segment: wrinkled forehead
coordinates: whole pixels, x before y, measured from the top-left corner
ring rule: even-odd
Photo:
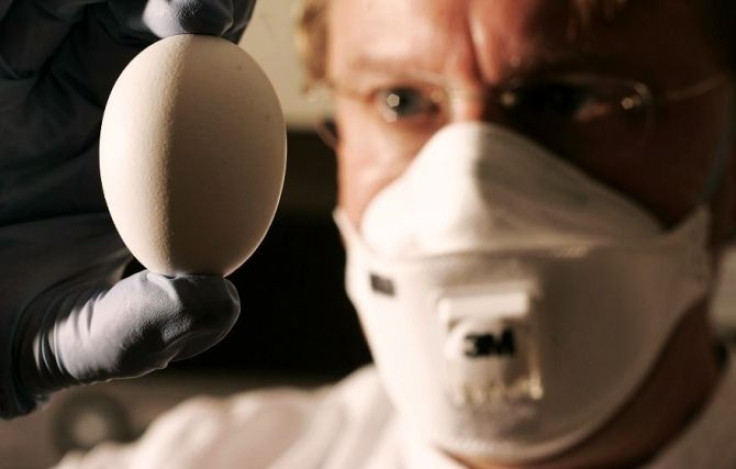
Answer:
[[[681,77],[684,82],[699,77],[707,63],[714,61],[714,52],[708,50],[700,19],[696,18],[688,0],[507,0],[332,0],[328,75],[338,76],[377,67],[402,69],[407,67],[444,74],[475,74],[487,81],[499,80],[507,75],[528,69],[583,66],[605,72],[634,75],[638,78],[655,80],[663,67]]]

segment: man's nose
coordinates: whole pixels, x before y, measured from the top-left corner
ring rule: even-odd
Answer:
[[[452,123],[463,122],[483,122],[501,124],[506,124],[506,119],[502,110],[499,106],[486,90],[478,89],[473,90],[464,90],[452,96],[451,102],[452,116]]]

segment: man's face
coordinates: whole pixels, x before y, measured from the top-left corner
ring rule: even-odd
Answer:
[[[595,17],[583,32],[573,2],[540,0],[333,0],[329,23],[328,77],[340,88],[352,91],[336,93],[336,116],[340,134],[339,155],[340,205],[356,226],[374,195],[402,173],[420,148],[441,126],[454,122],[480,120],[513,126],[493,100],[473,98],[488,90],[518,82],[544,82],[549,76],[575,80],[579,76],[600,78],[602,83],[644,83],[656,98],[725,72],[708,41],[701,22],[686,0],[633,0],[611,19]],[[629,135],[618,133],[613,144],[577,145],[575,135],[554,151],[602,182],[623,192],[646,208],[666,226],[678,222],[698,201],[713,164],[713,153],[728,119],[731,86],[723,83],[693,97],[654,105],[645,140],[638,128]],[[417,98],[424,86],[424,77],[446,89],[464,90],[460,99],[452,100],[450,111],[441,113]],[[726,210],[720,210],[716,218],[727,219]],[[718,197],[725,200],[729,191],[724,189]],[[585,148],[585,152],[567,151],[564,149]]]

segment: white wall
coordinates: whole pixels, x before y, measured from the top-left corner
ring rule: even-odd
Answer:
[[[293,26],[300,0],[258,0],[251,22],[240,44],[244,48],[253,55],[269,76],[277,91],[286,115],[287,123],[291,128],[311,128],[318,119],[327,113],[326,106],[308,102],[300,92],[304,75],[301,70],[293,42]]]

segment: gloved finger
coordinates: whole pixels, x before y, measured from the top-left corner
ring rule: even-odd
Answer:
[[[110,9],[119,27],[119,31],[128,37],[145,38],[156,37],[160,38],[183,33],[206,34],[220,36],[226,36],[234,31],[242,31],[250,18],[255,4],[255,0],[119,0],[110,2]]]
[[[6,13],[0,21],[0,60],[3,64],[0,68],[0,78],[13,79],[26,78],[34,74],[46,64],[49,59],[60,46],[76,22],[81,19],[85,6],[103,0],[47,1],[25,0],[16,0],[9,3]]]
[[[240,303],[237,291],[227,279],[208,276],[186,276],[170,278],[144,271],[120,281],[109,291],[79,291],[59,297],[57,292],[49,292],[52,301],[42,299],[34,308],[44,308],[44,319],[32,330],[26,331],[20,352],[21,362],[27,363],[19,372],[22,386],[33,395],[42,395],[73,384],[88,383],[116,378],[136,377],[166,366],[170,361],[195,355],[218,343],[233,326],[239,315]]]

